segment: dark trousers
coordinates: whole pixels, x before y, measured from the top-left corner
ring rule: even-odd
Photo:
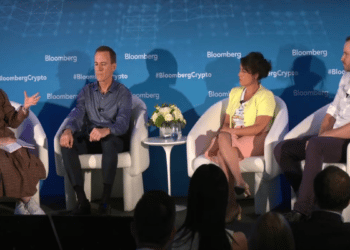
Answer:
[[[313,184],[315,176],[322,170],[322,163],[345,163],[346,161],[347,147],[350,141],[350,139],[345,139],[330,137],[320,137],[316,136],[308,136],[282,141],[275,148],[274,153],[276,160],[284,173],[285,176],[294,190],[298,197],[297,201],[293,209],[308,216],[312,212],[315,200]],[[302,171],[300,162],[305,159],[304,171]],[[309,141],[307,148],[305,151],[306,142]]]
[[[72,148],[68,148],[64,147],[61,148],[64,166],[73,187],[76,186],[84,186],[84,181],[79,158],[80,154],[102,154],[102,168],[103,180],[105,184],[113,185],[114,180],[115,178],[118,160],[118,153],[123,152],[124,143],[122,138],[111,134],[103,138],[97,142],[90,142],[88,135],[81,133],[75,133],[73,136],[74,140]]]

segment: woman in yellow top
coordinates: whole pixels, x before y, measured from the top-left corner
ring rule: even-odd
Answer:
[[[217,163],[224,171],[228,179],[230,188],[229,201],[227,212],[227,222],[236,217],[240,220],[241,208],[236,201],[235,193],[240,194],[250,195],[249,186],[243,179],[238,163],[246,157],[263,155],[264,151],[264,141],[271,125],[276,104],[273,93],[262,86],[260,80],[266,77],[271,69],[271,63],[265,59],[261,53],[257,52],[251,52],[245,57],[241,58],[241,62],[239,75],[240,86],[232,89],[229,96],[229,102],[223,124],[218,133],[205,153],[205,156],[212,161]]]

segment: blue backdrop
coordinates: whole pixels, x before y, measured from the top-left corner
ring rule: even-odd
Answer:
[[[8,95],[11,100],[23,103],[25,89],[30,96],[38,91],[42,97],[39,104],[31,109],[39,118],[47,135],[49,143],[50,170],[48,179],[44,181],[41,190],[42,197],[64,197],[63,178],[56,176],[53,148],[53,138],[59,126],[72,108],[77,94],[87,82],[94,81],[93,58],[95,49],[101,45],[108,45],[116,51],[118,56],[115,76],[135,94],[144,100],[151,116],[156,104],[175,103],[182,111],[188,123],[184,132],[185,136],[198,118],[214,103],[228,96],[230,89],[238,85],[239,59],[252,51],[261,51],[272,63],[273,69],[268,78],[263,80],[262,84],[284,100],[289,108],[290,129],[312,112],[331,101],[335,95],[343,69],[340,59],[345,39],[349,34],[349,1],[313,0],[143,0],[104,1],[32,0],[22,1],[0,0],[0,27],[1,49],[0,86]],[[145,190],[160,189],[167,190],[165,155],[162,148],[150,147],[151,165],[144,175]],[[186,146],[175,146],[172,153],[172,195],[186,196],[189,180],[187,175]],[[150,136],[158,135],[158,131],[150,127]]]

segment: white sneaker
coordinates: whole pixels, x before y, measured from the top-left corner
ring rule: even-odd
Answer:
[[[18,201],[16,204],[16,206],[14,212],[15,215],[30,215],[29,211],[25,208],[25,204],[21,201]]]
[[[29,199],[31,200],[24,205],[24,206],[27,211],[28,209],[28,212],[32,215],[46,215],[46,214],[34,200],[35,199]]]

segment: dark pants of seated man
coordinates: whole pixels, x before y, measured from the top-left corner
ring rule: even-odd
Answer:
[[[62,147],[61,149],[63,160],[64,166],[73,187],[84,187],[84,180],[81,168],[79,157],[80,154],[102,154],[102,171],[104,184],[110,187],[112,186],[115,178],[117,168],[118,158],[118,153],[123,152],[124,148],[124,142],[122,138],[111,134],[103,138],[97,142],[90,142],[88,134],[82,133],[74,133],[73,138],[74,138],[73,147],[71,148]],[[78,198],[79,201],[79,195]]]
[[[275,148],[274,153],[276,160],[284,173],[286,178],[298,196],[297,202],[294,205],[294,210],[306,215],[308,215],[312,212],[315,198],[313,184],[315,176],[322,170],[322,163],[345,163],[346,161],[347,149],[350,139],[345,139],[330,137],[320,137],[316,136],[309,136],[281,141]],[[301,168],[301,161],[305,160],[304,172]],[[307,148],[305,151],[306,142],[309,141]]]

